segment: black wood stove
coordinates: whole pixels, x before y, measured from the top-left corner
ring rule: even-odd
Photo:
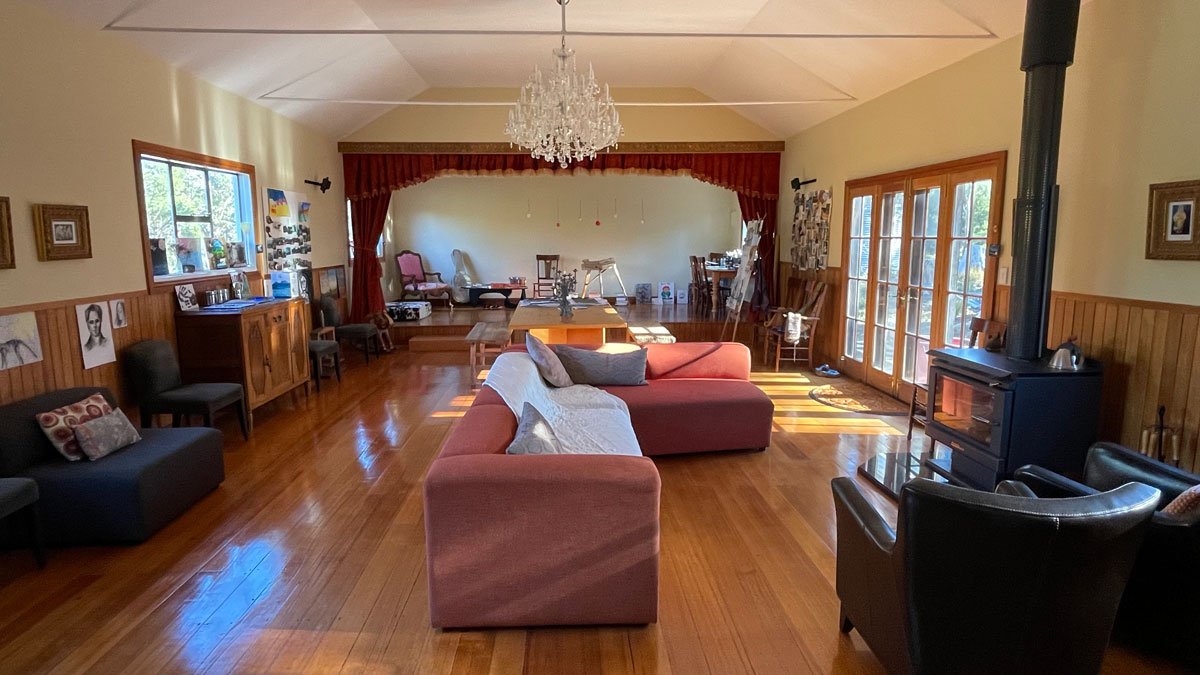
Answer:
[[[1087,449],[1096,439],[1102,387],[1102,370],[1098,362],[1090,361],[1080,370],[1065,371],[1049,368],[1045,360],[1030,362],[979,349],[943,349],[930,352],[929,414],[925,430],[931,440],[948,446],[952,452],[926,458],[927,467],[955,483],[988,491],[1022,465],[1034,463],[1061,473],[1078,473],[1082,466]]]
[[[878,456],[861,466],[859,471],[895,495],[906,478],[941,476],[944,480],[988,491],[1023,464],[1034,463],[1068,475],[1080,473],[1087,448],[1096,438],[1103,375],[1100,364],[1090,360],[1077,370],[1050,369],[1046,348],[1057,214],[1056,178],[1066,69],[1073,61],[1080,0],[1028,0],[1021,65],[1026,77],[1017,195],[1013,217],[1013,276],[1006,350],[1003,354],[974,349],[942,349],[930,351],[929,401],[926,434],[951,450]]]

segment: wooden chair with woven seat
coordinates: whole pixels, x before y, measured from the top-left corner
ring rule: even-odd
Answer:
[[[561,256],[557,254],[536,254],[536,273],[533,293],[535,298],[549,297],[553,292],[554,281],[559,270]]]
[[[689,256],[692,273],[691,292],[688,300],[694,304],[698,313],[703,314],[712,312],[712,283],[705,268],[705,258],[701,256]]]
[[[803,297],[794,308],[782,307],[772,308],[764,324],[764,363],[768,357],[771,343],[774,342],[774,370],[778,372],[783,358],[782,353],[785,348],[791,351],[791,357],[787,360],[803,362],[809,369],[813,368],[813,348],[816,342],[816,334],[827,293],[827,283],[822,281],[803,281],[804,292]],[[794,342],[788,338],[787,316],[792,313],[799,314],[801,318]]]
[[[450,285],[443,280],[441,273],[425,270],[422,257],[419,253],[406,249],[396,255],[396,260],[401,276],[401,298],[414,294],[422,300],[428,300],[430,295],[437,296],[444,295],[449,306],[453,309],[454,303]]]

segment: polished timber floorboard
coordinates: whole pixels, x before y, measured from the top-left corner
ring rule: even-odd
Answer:
[[[53,549],[46,569],[38,572],[26,550],[0,553],[0,673],[72,672],[653,673],[879,673],[880,666],[857,634],[842,636],[837,629],[833,510],[828,483],[832,476],[850,475],[867,454],[908,447],[897,422],[828,409],[806,397],[813,383],[805,375],[764,373],[755,378],[777,403],[775,443],[764,453],[733,453],[658,459],[663,484],[660,621],[648,627],[575,628],[487,631],[439,631],[429,628],[424,564],[421,482],[425,469],[472,398],[465,354],[411,354],[400,350],[364,367],[360,354],[350,354],[343,383],[326,380],[322,391],[261,410],[251,442],[242,442],[232,419],[218,419],[226,437],[227,478],[222,487],[142,546]],[[1156,665],[1114,648],[1106,663],[1105,672],[1145,672]],[[872,501],[894,519],[894,505],[868,487]]]

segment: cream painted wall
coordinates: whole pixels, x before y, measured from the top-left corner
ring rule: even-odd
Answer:
[[[504,132],[509,108],[518,95],[518,89],[475,88],[429,89],[416,98],[434,101],[499,101],[505,105],[492,107],[425,107],[401,106],[384,114],[376,120],[342,139],[346,141],[415,142],[508,142]],[[780,140],[777,136],[731,110],[717,107],[623,107],[618,109],[625,132],[621,140],[625,142],[680,141],[747,141]],[[711,101],[693,89],[633,89],[613,89],[614,99],[632,101]]]
[[[427,270],[442,272],[448,282],[455,273],[450,251],[458,247],[468,255],[468,268],[476,282],[505,280],[510,276],[535,277],[535,253],[560,253],[564,269],[578,268],[582,258],[616,257],[628,294],[634,294],[634,283],[672,281],[684,288],[691,278],[687,256],[734,248],[738,235],[731,224],[731,214],[739,213],[735,193],[687,177],[596,176],[443,177],[393,193],[390,226],[386,236],[385,297],[399,297],[395,253],[408,247],[424,255]],[[613,276],[605,275],[605,291],[608,296],[620,291]],[[595,226],[598,206],[601,226]],[[561,213],[561,227],[554,226]],[[643,202],[645,223],[641,223]]]
[[[1082,7],[1075,63],[1067,72],[1059,177],[1061,195],[1054,279],[1055,290],[1200,305],[1200,263],[1144,260],[1148,184],[1200,178],[1200,43],[1193,34],[1200,23],[1200,3],[1190,0],[1095,0]],[[817,185],[834,187],[831,265],[841,259],[843,188],[846,180],[998,150],[1009,150],[1001,267],[1011,267],[1011,197],[1015,195],[1024,75],[1019,69],[1020,35],[902,87],[789,139],[783,162],[784,195],[792,194],[786,183],[794,176],[819,179]],[[788,196],[781,200],[780,227],[789,233],[793,207]],[[787,234],[779,250],[786,260]]]
[[[341,185],[341,162],[334,141],[236,95],[202,82],[126,44],[117,36],[78,26],[20,2],[0,2],[0,25],[5,27],[0,49],[0,195],[11,197],[17,269],[0,271],[0,307],[140,290],[146,287],[131,146],[132,138],[254,164],[260,189],[268,186],[306,192],[313,203],[314,265],[341,265],[345,259],[345,211]],[[31,206],[34,202],[88,205],[94,256],[87,260],[38,262],[33,236]],[[335,188],[324,195],[302,182],[305,178],[333,177]]]

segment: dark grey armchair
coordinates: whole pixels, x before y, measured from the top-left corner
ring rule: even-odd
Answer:
[[[1049,500],[1033,498],[1023,487],[1007,482],[998,495],[950,486],[919,478],[902,487],[895,531],[869,504],[850,478],[835,478],[832,483],[837,519],[837,591],[842,607],[841,630],[856,629],[891,673],[1056,673],[1094,673],[1099,671],[1120,598],[1148,523],[1160,496],[1159,490],[1140,484],[1127,484],[1108,492],[1082,498]]]
[[[1180,661],[1193,670],[1200,671],[1200,614],[1196,611],[1200,598],[1200,576],[1195,572],[1200,561],[1200,518],[1184,519],[1157,511],[1152,519],[1119,610],[1115,636],[1119,640]],[[1089,448],[1081,483],[1031,464],[1017,470],[1013,476],[1042,497],[1063,497],[1093,494],[1133,480],[1161,490],[1160,509],[1188,489],[1200,483],[1200,477],[1142,455],[1115,443],[1101,442]]]

